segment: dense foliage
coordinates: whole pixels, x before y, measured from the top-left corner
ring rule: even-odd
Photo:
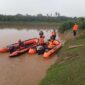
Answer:
[[[74,19],[75,20],[66,21],[61,24],[59,28],[59,32],[63,33],[68,30],[71,29],[72,29],[72,28],[75,23],[78,24],[80,30],[81,29],[85,29],[85,18],[81,17],[80,18],[76,18],[76,20]]]
[[[72,20],[74,18],[62,16],[44,16],[40,14],[36,15],[38,16],[25,15],[18,14],[16,15],[0,15],[0,22],[39,22],[37,21],[42,22],[59,22],[63,21]]]
[[[67,30],[71,29],[74,24],[74,22],[72,21],[66,21],[64,22],[60,25],[59,32],[63,33]]]

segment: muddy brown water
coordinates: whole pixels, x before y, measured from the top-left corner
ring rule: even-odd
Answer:
[[[56,55],[49,59],[44,59],[42,54],[41,56],[36,54],[37,55],[30,55],[27,53],[24,54],[19,56],[20,57],[12,58],[10,60],[9,55],[9,53],[0,53],[0,85],[39,85],[40,80],[44,77],[49,67],[56,62],[57,58],[57,55]],[[27,30],[27,29],[18,30],[14,28],[10,29],[6,28],[7,29],[0,29],[0,47],[5,47],[3,46],[9,45],[15,42],[17,42],[17,41],[20,37],[23,41],[24,40],[36,37],[38,38],[39,29],[31,29]],[[46,29],[43,29],[45,37],[46,38],[45,41],[48,39],[49,39],[50,35],[50,32],[53,30],[49,29],[50,30]],[[58,37],[57,38],[58,40]]]

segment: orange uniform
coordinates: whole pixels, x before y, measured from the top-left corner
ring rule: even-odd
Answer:
[[[42,36],[41,38],[40,36],[39,43],[40,45],[44,44],[44,36]]]
[[[73,31],[77,31],[78,29],[78,25],[76,23],[73,27]]]
[[[53,40],[54,41],[49,41],[48,46],[48,48],[52,48],[59,44],[59,41]]]

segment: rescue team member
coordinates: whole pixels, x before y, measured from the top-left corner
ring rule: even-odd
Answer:
[[[59,41],[53,40],[49,40],[48,43],[48,49],[52,49],[54,47],[59,44]]]
[[[44,53],[45,51],[45,47],[43,46],[44,44],[44,37],[45,39],[43,31],[40,31],[39,34],[40,38],[39,36],[39,43],[38,41],[39,46],[37,46],[37,51],[38,55],[40,55]]]
[[[20,40],[22,39],[19,39],[18,41],[19,46],[17,47],[20,49],[26,48],[25,47],[24,43]]]
[[[17,50],[15,49],[23,49],[24,47],[24,45],[22,41],[21,40],[20,38],[18,41],[18,45],[19,44],[17,48],[13,45],[8,46],[10,54],[11,53],[15,51]]]
[[[53,42],[53,40],[49,40],[48,43],[48,49],[50,49],[54,47]]]
[[[40,45],[38,46],[37,47],[37,51],[38,55],[40,55],[44,53],[45,51],[45,47],[41,45]]]
[[[8,46],[9,52],[12,53],[16,50],[14,46],[13,45],[9,45],[11,46]]]
[[[56,31],[54,29],[52,33],[51,32],[51,37],[49,37],[53,40],[57,39],[56,38]]]
[[[39,41],[39,45],[43,45],[44,43],[44,37],[45,39],[43,31],[40,31],[39,34],[40,36]]]
[[[79,28],[77,24],[76,23],[73,27],[73,34],[75,38],[76,36],[76,35],[78,28]]]

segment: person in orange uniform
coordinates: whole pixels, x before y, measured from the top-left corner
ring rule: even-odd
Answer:
[[[54,47],[53,42],[53,40],[49,40],[48,45],[48,49],[50,49]]]
[[[53,40],[57,39],[56,38],[56,31],[54,29],[52,33],[51,32],[51,37],[49,37]]]
[[[22,39],[19,39],[18,42],[19,46],[17,47],[20,49],[24,49],[25,47],[24,43],[20,40]]]
[[[77,24],[76,23],[73,27],[73,34],[75,38],[76,36],[76,35],[78,28],[79,28]]]
[[[59,44],[59,41],[55,40],[49,40],[48,45],[48,49],[52,49],[54,47]]]
[[[40,31],[39,35],[40,35],[39,41],[39,45],[43,45],[44,44],[44,40],[45,36],[42,34],[44,34],[43,31]]]

